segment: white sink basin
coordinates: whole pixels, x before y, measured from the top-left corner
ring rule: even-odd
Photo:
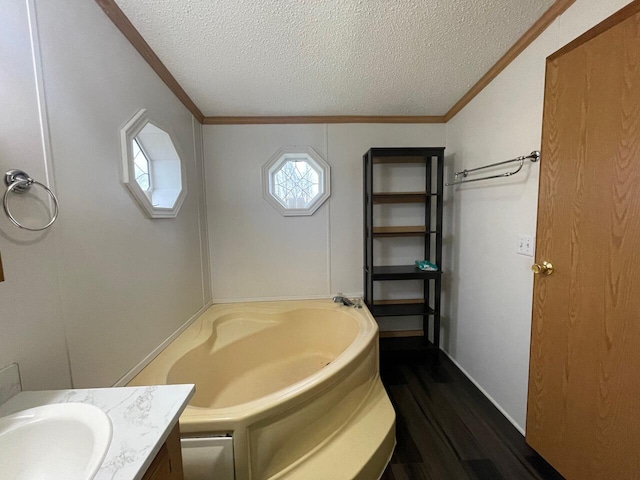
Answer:
[[[0,477],[15,480],[91,480],[99,469],[110,444],[112,435],[112,426],[109,417],[100,409],[91,405],[76,403],[64,403],[41,406],[0,418]]]

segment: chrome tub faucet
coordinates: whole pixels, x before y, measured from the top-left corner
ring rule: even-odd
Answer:
[[[356,298],[350,299],[345,296],[341,293],[337,293],[333,298],[333,302],[336,303],[341,303],[345,306],[357,308],[361,308],[362,307],[360,298]]]

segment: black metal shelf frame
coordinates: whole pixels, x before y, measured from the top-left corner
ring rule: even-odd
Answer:
[[[415,315],[423,317],[423,343],[439,348],[442,280],[442,237],[444,170],[444,147],[422,147],[420,148],[373,148],[363,155],[364,205],[364,222],[363,227],[364,249],[364,300],[375,317],[389,317]],[[411,265],[373,266],[374,238],[396,238],[402,236],[414,236],[424,238],[424,259],[434,263],[439,267],[439,271],[423,271]],[[380,203],[396,204],[405,203],[417,203],[424,204],[424,233],[419,235],[415,232],[382,234],[374,232],[373,206]],[[407,164],[424,163],[426,167],[425,180],[425,190],[421,192],[373,192],[374,164],[403,164],[405,157]],[[396,301],[387,303],[374,298],[374,282],[393,280],[423,280],[423,302],[400,303]],[[433,323],[432,338],[428,338],[430,319]]]

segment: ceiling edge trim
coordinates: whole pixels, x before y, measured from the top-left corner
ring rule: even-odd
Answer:
[[[568,9],[576,0],[557,0],[555,2],[489,70],[462,98],[445,114],[444,118],[445,122],[449,121],[467,105],[474,98],[521,53],[552,24],[554,20]]]
[[[100,7],[149,65],[197,120],[202,123],[204,118],[203,114],[145,40],[142,36],[115,2],[115,0],[95,0]]]
[[[439,116],[206,116],[203,120],[203,125],[235,125],[258,124],[320,124],[353,123],[396,123],[400,124],[417,123],[445,123],[444,116]]]
[[[635,0],[630,3],[584,33],[566,45],[547,57],[547,62],[551,62],[580,46],[585,43],[635,15],[640,14],[640,0]]]

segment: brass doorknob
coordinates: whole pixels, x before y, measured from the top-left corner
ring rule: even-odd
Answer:
[[[552,264],[548,261],[544,261],[540,264],[536,263],[531,266],[531,269],[535,275],[536,274],[550,275],[554,272],[554,268]]]

